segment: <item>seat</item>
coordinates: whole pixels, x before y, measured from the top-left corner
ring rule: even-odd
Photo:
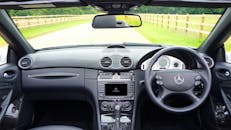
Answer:
[[[49,125],[45,126],[42,126],[34,128],[28,129],[31,130],[83,130],[83,129],[76,127],[72,126],[58,125]]]

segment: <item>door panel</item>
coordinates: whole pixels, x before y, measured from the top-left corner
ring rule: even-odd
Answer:
[[[216,75],[214,75],[217,80],[221,82],[231,81],[231,65],[230,63],[222,62],[218,62],[220,63],[216,63],[216,64],[213,70],[214,70],[214,74]],[[230,86],[231,88],[231,83]]]
[[[16,95],[20,92],[20,72],[17,66],[12,64],[5,64],[0,66],[0,123],[3,121],[3,118],[6,111],[11,101],[14,97]],[[2,126],[0,124],[0,126],[0,130]]]
[[[14,87],[20,86],[20,72],[17,66],[12,64],[3,64],[5,65],[1,65],[0,68],[0,93],[3,93],[3,91],[8,91],[6,90],[12,89],[14,88],[15,89]]]
[[[231,120],[231,84],[231,64],[226,62],[218,62],[213,69],[213,96],[215,116],[217,120],[218,125],[223,128],[229,128],[230,130],[231,126],[230,122]]]

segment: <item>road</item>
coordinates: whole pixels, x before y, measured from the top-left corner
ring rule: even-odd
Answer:
[[[132,28],[114,29],[96,29],[92,28],[90,23],[85,23],[87,24],[83,24],[73,27],[50,33],[30,39],[29,40],[33,47],[37,49],[50,47],[59,46],[71,45],[88,44],[99,44],[106,43],[104,44],[113,43],[133,42],[138,43],[150,43],[150,41],[148,40]]]

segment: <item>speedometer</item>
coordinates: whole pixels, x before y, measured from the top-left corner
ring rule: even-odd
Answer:
[[[170,63],[170,61],[168,57],[167,56],[163,56],[159,58],[157,62],[158,62],[158,65],[160,69],[165,69],[169,67]]]

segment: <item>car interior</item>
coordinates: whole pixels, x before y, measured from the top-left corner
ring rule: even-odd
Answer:
[[[231,31],[231,0],[112,0],[15,0],[11,1],[0,0],[0,34],[8,44],[7,53],[7,63],[0,65],[0,130],[231,130],[231,64],[227,62],[224,43],[230,37]],[[55,47],[40,49],[34,49],[20,31],[17,26],[7,12],[8,9],[23,10],[36,8],[46,8],[75,7],[92,6],[107,13],[95,16],[92,22],[92,28],[129,28],[142,26],[142,18],[137,14],[126,13],[131,9],[142,5],[155,6],[178,7],[191,7],[226,8],[215,26],[211,31],[208,36],[198,48],[194,48],[177,46],[169,46],[160,44],[126,43],[128,42],[113,44],[96,44]],[[137,20],[137,24],[133,22],[130,24],[123,21],[116,21],[114,15],[127,15],[126,17],[133,17]]]

